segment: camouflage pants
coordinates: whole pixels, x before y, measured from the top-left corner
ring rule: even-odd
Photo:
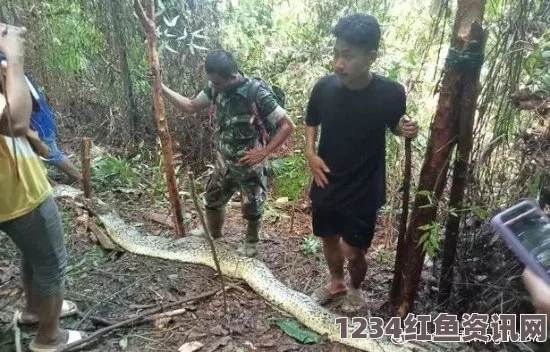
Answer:
[[[205,199],[205,206],[210,209],[219,209],[225,206],[229,201],[236,191],[240,191],[242,198],[241,205],[243,218],[250,221],[260,219],[263,213],[263,208],[267,195],[267,177],[264,165],[258,165],[254,167],[246,167],[229,163],[222,160],[218,157],[214,171],[209,180],[206,186]]]

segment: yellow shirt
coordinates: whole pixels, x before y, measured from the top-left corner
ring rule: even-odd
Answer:
[[[31,147],[26,137],[11,138],[6,136],[0,135],[0,222],[10,220],[27,214],[43,202],[51,194],[51,187],[46,176],[47,175],[45,166]],[[17,152],[17,159],[19,175],[18,180],[13,149],[13,143],[14,139]]]

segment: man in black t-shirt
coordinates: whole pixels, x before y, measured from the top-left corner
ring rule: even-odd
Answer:
[[[380,28],[376,19],[370,15],[356,14],[341,18],[332,31],[336,38],[334,49],[334,74],[323,77],[314,86],[308,104],[306,118],[306,155],[314,180],[311,190],[313,233],[323,240],[324,251],[331,275],[331,283],[314,291],[313,298],[323,305],[337,296],[347,294],[341,309],[350,313],[365,307],[365,301],[359,288],[365,276],[367,267],[365,254],[370,246],[374,232],[378,209],[385,203],[386,184],[385,179],[385,135],[388,128],[396,135],[412,138],[418,134],[418,124],[403,117],[406,111],[406,100],[404,88],[398,83],[371,72],[370,68],[376,58],[380,40]],[[351,282],[349,290],[345,284],[343,266],[347,259]],[[318,127],[322,126],[317,153],[315,147]]]

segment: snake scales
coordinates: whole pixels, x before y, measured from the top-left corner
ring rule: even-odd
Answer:
[[[270,303],[293,316],[310,329],[322,335],[325,334],[329,340],[341,343],[364,351],[375,352],[395,352],[413,351],[410,347],[391,343],[386,337],[380,340],[370,339],[363,339],[341,338],[338,326],[335,322],[336,315],[319,305],[306,295],[288,288],[278,280],[264,263],[257,259],[241,257],[229,249],[217,245],[218,257],[223,275],[244,280],[254,291]],[[135,254],[188,263],[204,265],[215,269],[215,264],[208,244],[204,238],[189,236],[176,240],[159,236],[152,236],[140,234],[135,228],[125,223],[119,216],[116,211],[99,199],[84,200],[81,191],[67,185],[56,185],[54,189],[55,198],[67,198],[78,199],[87,205],[90,209],[104,225],[108,235],[114,242],[125,250]],[[348,330],[350,335],[353,329],[350,325]]]

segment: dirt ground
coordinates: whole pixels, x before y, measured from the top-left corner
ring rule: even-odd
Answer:
[[[110,321],[120,321],[140,313],[142,306],[170,302],[197,295],[221,287],[215,271],[201,266],[184,264],[115,251],[109,251],[94,243],[83,225],[84,211],[60,200],[59,204],[70,257],[67,282],[67,298],[77,303],[82,313],[79,317],[64,318],[63,323],[65,327],[92,332],[102,327],[93,323],[88,317],[97,317]],[[324,341],[320,344],[310,346],[300,344],[275,324],[276,320],[290,317],[267,304],[244,283],[225,278],[227,283],[238,284],[238,288],[228,291],[228,314],[224,315],[222,294],[183,305],[186,309],[185,313],[167,320],[153,322],[126,329],[116,330],[84,350],[88,351],[175,351],[186,342],[199,341],[205,346],[200,351],[354,351],[345,346]],[[294,289],[308,294],[328,278],[319,242],[312,238],[308,215],[296,210],[292,231],[290,231],[291,209],[284,205],[279,208],[268,207],[260,249],[260,257],[283,283]],[[19,259],[15,248],[6,235],[0,235],[0,321],[7,327],[14,310],[21,307],[23,299],[19,279]],[[383,238],[377,237],[369,254],[371,267],[364,287],[370,299],[370,315],[376,315],[387,294],[392,275],[390,253],[380,249]],[[171,236],[173,231],[168,220],[168,225],[150,220],[149,214],[166,215],[166,208],[144,203],[138,197],[132,200],[126,195],[119,200],[110,199],[127,221],[150,233]],[[225,240],[238,245],[244,240],[241,234],[244,224],[238,207],[231,206],[228,212]],[[2,335],[1,351],[13,351],[13,340],[11,331]],[[35,327],[22,326],[22,342],[25,347],[35,332]],[[195,215],[187,229],[193,228],[197,222]],[[357,315],[367,315],[366,311]]]
[[[130,318],[152,307],[196,296],[221,287],[215,270],[205,267],[135,255],[131,253],[107,250],[94,241],[86,229],[87,213],[69,201],[58,201],[70,256],[67,280],[67,298],[77,303],[80,311],[79,315],[63,319],[63,326],[92,333],[104,326],[98,320],[117,322]],[[228,312],[224,314],[222,294],[218,294],[171,308],[185,308],[185,312],[176,316],[113,331],[83,348],[84,351],[176,351],[186,343],[197,341],[204,345],[199,351],[243,352],[248,351],[357,351],[352,348],[323,340],[318,344],[304,345],[285,333],[276,323],[280,319],[293,319],[267,303],[244,283],[225,277],[226,284],[236,284],[236,288],[228,290]],[[312,236],[307,204],[279,203],[271,199],[266,209],[259,258],[265,262],[277,278],[292,289],[309,294],[317,287],[327,282],[328,272],[323,256],[320,242]],[[96,195],[116,208],[126,222],[137,227],[141,231],[156,235],[175,236],[170,221],[167,217],[169,205],[147,196],[143,190],[127,190],[116,190],[112,193],[96,191]],[[362,288],[368,294],[369,307],[353,316],[378,316],[387,320],[389,316],[385,305],[393,276],[394,248],[385,248],[387,229],[391,224],[381,215],[374,240],[368,254],[369,270]],[[0,351],[14,351],[13,331],[9,327],[14,310],[21,308],[23,300],[19,279],[19,258],[16,249],[4,233],[0,235]],[[229,242],[236,248],[244,242],[243,230],[245,223],[241,217],[237,197],[229,205],[223,241]],[[186,231],[196,227],[199,222],[191,200],[185,196],[184,209],[192,215]],[[21,326],[23,352],[36,332],[36,326]],[[329,307],[338,315],[343,315],[337,303]],[[465,346],[457,350],[471,350]]]

